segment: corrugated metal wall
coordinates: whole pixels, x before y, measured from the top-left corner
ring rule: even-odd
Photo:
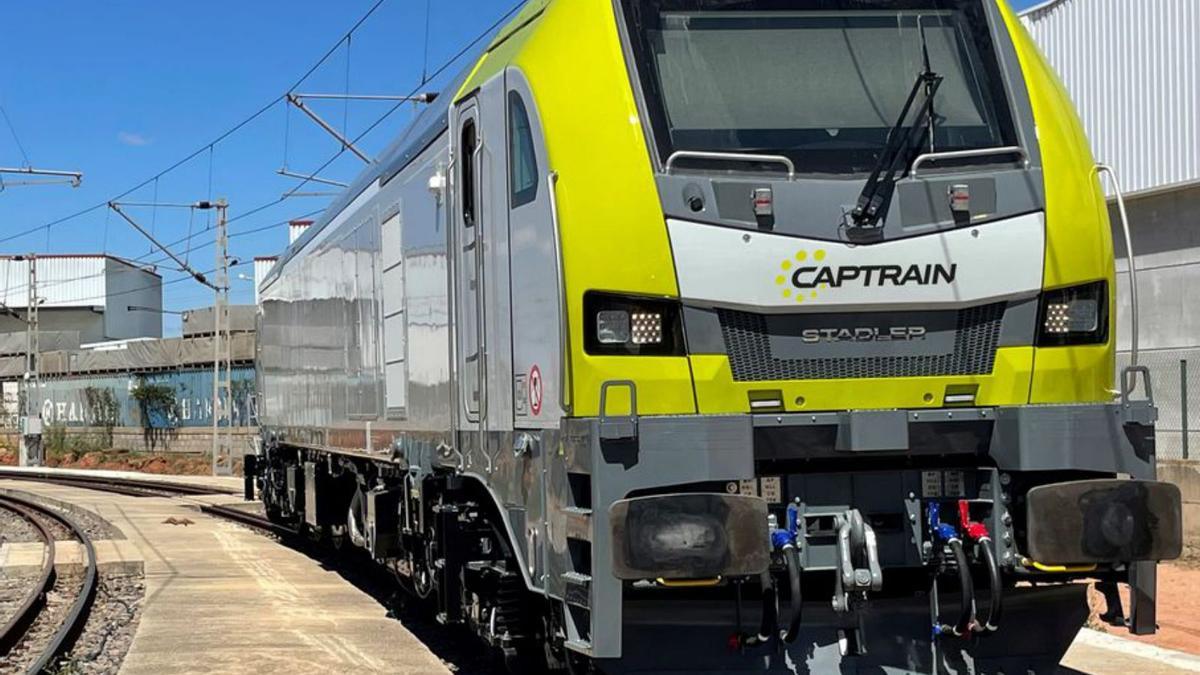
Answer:
[[[39,257],[37,261],[39,295],[47,299],[42,308],[93,306],[104,306],[105,302],[107,277],[105,259],[100,257]],[[0,302],[14,308],[25,308],[28,303],[28,263],[0,257]]]
[[[1200,80],[1200,0],[1062,0],[1041,5],[1023,14],[1021,18],[1063,80],[1080,111],[1098,160],[1115,166],[1127,194],[1200,180]]]
[[[273,257],[259,257],[254,260],[255,305],[259,305],[261,301],[260,296],[260,287],[262,283],[266,278],[277,262],[277,258]]]

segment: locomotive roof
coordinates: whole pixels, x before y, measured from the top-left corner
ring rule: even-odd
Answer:
[[[273,280],[293,257],[317,236],[365,190],[376,181],[386,184],[405,168],[449,127],[449,110],[462,86],[466,83],[482,57],[540,14],[552,0],[528,0],[510,21],[479,41],[482,46],[465,53],[466,65],[442,90],[433,102],[425,106],[419,115],[401,133],[330,205],[318,219],[279,256],[279,261],[265,281]]]

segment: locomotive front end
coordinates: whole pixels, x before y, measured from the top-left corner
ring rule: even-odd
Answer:
[[[1154,479],[1154,407],[1147,373],[1133,369],[1115,378],[1117,288],[1108,213],[1088,146],[1070,102],[1009,9],[993,0],[761,0],[618,0],[615,19],[646,152],[657,199],[653,210],[629,197],[627,225],[586,230],[579,184],[560,186],[568,295],[583,295],[572,321],[571,414],[565,421],[551,510],[550,594],[564,597],[567,646],[616,673],[661,668],[682,672],[879,672],[1053,672],[1087,615],[1084,578],[1132,584],[1134,632],[1153,631],[1154,563],[1180,555],[1180,491]],[[607,275],[593,266],[598,252],[621,238],[637,259]],[[611,147],[604,159],[618,164],[625,145]],[[586,247],[592,267],[571,255]]]

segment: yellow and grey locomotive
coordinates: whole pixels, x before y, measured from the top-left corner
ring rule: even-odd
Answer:
[[[462,74],[285,254],[262,286],[259,375],[265,451],[252,468],[272,517],[363,548],[447,623],[467,624],[526,672],[533,662],[577,672],[1051,672],[1087,616],[1083,577],[1131,583],[1134,631],[1153,631],[1154,562],[1179,555],[1180,493],[1154,479],[1154,410],[1144,372],[1115,377],[1116,274],[1105,200],[1084,135],[1067,94],[1002,0],[531,0]]]

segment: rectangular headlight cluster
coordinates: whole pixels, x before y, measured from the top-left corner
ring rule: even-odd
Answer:
[[[1065,346],[1107,343],[1109,316],[1107,285],[1105,281],[1080,286],[1044,292],[1041,305],[1038,346]]]
[[[684,353],[678,302],[654,298],[642,298],[596,293],[589,293],[585,298],[586,329],[585,344],[588,353],[606,355],[680,355]]]

